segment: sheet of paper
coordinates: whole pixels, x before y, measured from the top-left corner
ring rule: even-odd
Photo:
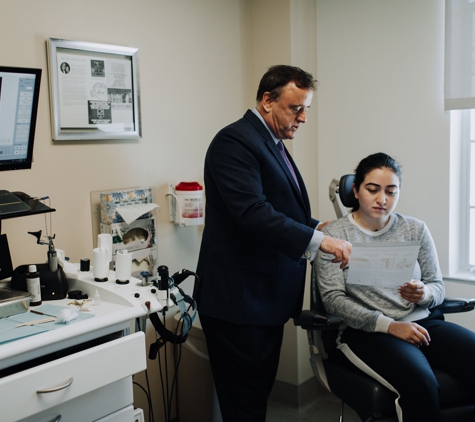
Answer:
[[[400,286],[407,282],[411,281],[420,246],[419,240],[412,242],[398,242],[381,244],[365,243],[353,243],[350,263],[348,272],[347,283],[383,287],[393,287]]]

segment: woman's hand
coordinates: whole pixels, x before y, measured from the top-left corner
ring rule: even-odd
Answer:
[[[413,322],[392,321],[388,328],[388,334],[389,334],[415,345],[418,347],[422,345],[428,346],[430,341],[430,336],[426,329]]]
[[[413,303],[417,303],[423,298],[424,294],[424,283],[416,280],[412,280],[411,282],[405,283],[402,287],[398,287],[401,297]]]

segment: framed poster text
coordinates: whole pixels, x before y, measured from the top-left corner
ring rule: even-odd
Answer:
[[[141,132],[138,73],[138,49],[134,48],[50,38],[47,43],[50,91],[52,137],[54,141],[75,140],[132,139],[141,139]]]

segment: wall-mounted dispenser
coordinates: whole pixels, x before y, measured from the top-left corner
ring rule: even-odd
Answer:
[[[203,209],[203,187],[197,182],[181,182],[176,186],[169,184],[169,192],[165,195],[169,196],[170,202],[170,221],[183,227],[204,224]]]

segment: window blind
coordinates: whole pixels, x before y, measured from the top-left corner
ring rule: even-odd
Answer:
[[[446,0],[445,33],[445,82],[444,86],[445,110],[464,109],[475,109],[475,0]]]

